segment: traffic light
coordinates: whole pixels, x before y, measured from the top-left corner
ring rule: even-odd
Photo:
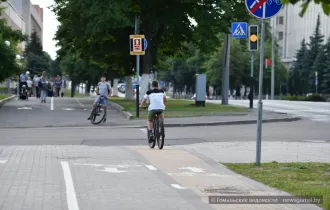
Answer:
[[[258,51],[258,25],[250,25],[249,28],[249,51]]]

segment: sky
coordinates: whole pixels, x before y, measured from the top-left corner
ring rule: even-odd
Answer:
[[[56,45],[56,41],[53,40],[54,37],[58,27],[59,23],[56,18],[56,15],[49,9],[47,7],[52,5],[55,2],[52,0],[31,0],[31,4],[36,4],[43,8],[43,50],[47,52],[48,52],[52,59],[56,59],[56,52],[58,48],[54,45]]]

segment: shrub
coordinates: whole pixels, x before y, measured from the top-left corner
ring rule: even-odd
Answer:
[[[326,98],[318,94],[314,94],[307,96],[305,100],[306,101],[322,102],[326,102]]]
[[[289,96],[284,96],[282,100],[299,101],[305,101],[322,102],[326,102],[326,98],[318,94],[313,94],[306,97],[304,96],[294,96],[296,95],[292,96],[288,95]]]

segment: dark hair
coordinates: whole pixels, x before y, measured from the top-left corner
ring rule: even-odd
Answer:
[[[158,87],[158,81],[153,81],[152,83],[152,87]]]

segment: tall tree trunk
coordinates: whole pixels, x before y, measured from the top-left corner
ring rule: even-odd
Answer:
[[[133,94],[132,81],[132,77],[130,76],[126,76],[125,78],[126,82],[125,93],[125,99],[129,100],[133,100],[134,98]]]

